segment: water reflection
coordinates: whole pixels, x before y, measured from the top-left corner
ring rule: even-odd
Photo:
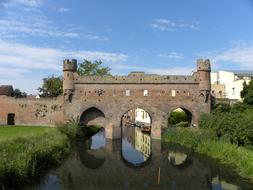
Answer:
[[[130,127],[123,132],[122,145],[122,155],[125,160],[134,166],[140,166],[145,164],[151,156],[151,139],[150,134],[143,133],[139,128],[136,128]],[[133,133],[132,137],[130,138],[125,134],[127,134],[126,131]]]
[[[136,166],[137,167],[145,165],[145,164],[151,157],[151,119],[149,115],[145,110],[138,108],[129,111],[125,113],[122,119],[122,156],[124,161],[128,162],[128,164],[134,167]]]
[[[185,162],[186,164],[187,158],[187,154],[180,152],[178,152],[172,151],[168,153],[168,159],[171,164],[175,166],[179,166],[184,164]]]
[[[105,131],[103,127],[99,130],[90,128],[87,128],[84,133],[86,134],[86,137],[78,139],[77,147],[80,159],[80,160],[85,167],[92,169],[96,169],[102,166],[105,160],[105,142],[106,144],[105,137]]]
[[[221,180],[219,176],[217,176],[213,178],[212,181],[212,190],[241,190],[241,188],[235,185],[222,180]]]
[[[252,189],[252,184],[247,183],[236,176],[231,178],[232,171],[220,174],[216,167],[224,171],[223,167],[218,165],[213,168],[213,163],[209,163],[206,158],[203,158],[179,147],[173,147],[169,144],[162,145],[156,141],[150,142],[143,137],[147,135],[137,128],[127,128],[128,132],[132,134],[124,137],[123,140],[111,140],[105,139],[104,130],[100,131],[90,138],[80,138],[68,159],[58,168],[50,172],[37,184],[24,188],[27,190],[43,190],[48,189],[52,190],[85,189],[92,189],[96,190],[103,189],[134,189],[143,190],[150,189],[196,190],[245,190]],[[136,165],[142,161],[148,164],[140,168],[129,167],[122,158],[122,143],[126,142],[126,150],[123,154],[128,158],[134,158]],[[152,145],[152,159],[150,156],[151,149],[147,145]],[[141,140],[136,140],[136,134],[140,135]],[[138,154],[133,154],[132,151],[136,151]]]

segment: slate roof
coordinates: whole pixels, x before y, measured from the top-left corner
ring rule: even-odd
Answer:
[[[2,95],[11,96],[13,93],[13,87],[10,85],[0,85],[0,95]]]

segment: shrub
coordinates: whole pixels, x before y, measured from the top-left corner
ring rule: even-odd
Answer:
[[[182,111],[175,111],[171,113],[169,119],[169,123],[170,125],[174,125],[179,123],[182,122],[186,122],[188,121],[187,116],[187,115],[184,111],[180,112]]]
[[[208,128],[214,131],[219,139],[221,140],[230,142],[234,144],[246,146],[253,145],[253,109],[251,109],[248,105],[244,105],[244,104],[239,103],[233,106],[232,106],[230,110],[226,112],[221,112],[216,110],[210,114],[202,115],[200,121],[200,127],[203,128]]]
[[[79,119],[79,118],[78,116],[75,120],[75,118],[71,118],[66,124],[61,124],[56,127],[62,132],[62,133],[67,135],[71,140],[75,139],[80,130]]]

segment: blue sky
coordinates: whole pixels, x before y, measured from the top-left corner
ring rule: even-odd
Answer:
[[[210,58],[213,70],[253,70],[253,0],[247,0],[137,0],[44,0],[0,0],[0,84],[13,84],[15,88],[19,88],[30,93],[35,93],[42,82],[42,78],[52,75],[61,75],[62,60],[66,58],[77,58],[80,62],[84,59],[101,59],[105,65],[111,68],[113,74],[126,74],[131,71],[143,71],[147,73],[168,74],[190,74],[196,67],[196,58]]]

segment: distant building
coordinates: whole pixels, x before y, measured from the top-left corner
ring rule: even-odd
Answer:
[[[240,101],[242,100],[240,94],[240,93],[243,89],[243,84],[244,82],[249,83],[249,81],[253,79],[253,71],[220,71],[216,72],[212,72],[211,75],[211,81],[212,95],[216,97],[218,99],[228,99],[232,102]]]
[[[141,129],[137,128],[133,128],[135,129],[135,149],[142,153],[143,155],[143,157],[145,161],[150,157],[151,153],[151,136],[148,134],[142,132]]]
[[[14,91],[12,86],[10,85],[1,85],[0,88],[0,95],[11,96],[12,96]]]
[[[147,112],[144,110],[140,108],[136,108],[138,109],[135,109],[135,121],[138,122],[144,123],[150,125],[151,123],[151,119],[148,113],[149,112]]]

